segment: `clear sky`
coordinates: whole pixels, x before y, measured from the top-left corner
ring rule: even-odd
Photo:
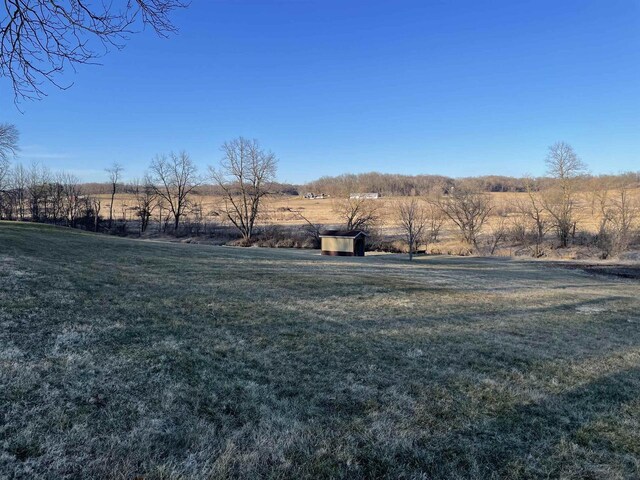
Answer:
[[[46,87],[50,95],[42,101],[22,103],[23,114],[15,108],[8,82],[0,80],[0,122],[16,123],[22,135],[22,162],[38,161],[54,169],[71,171],[88,181],[106,180],[103,169],[115,160],[125,165],[127,177],[140,176],[155,154],[185,149],[202,169],[220,160],[219,144],[238,135],[256,138],[279,156],[279,179],[299,183],[322,176],[351,172],[435,173],[453,176],[543,174],[546,146],[560,139],[571,143],[594,173],[640,170],[640,0],[470,1],[240,1],[192,0],[191,6],[173,16],[180,34],[161,40],[150,30],[133,37],[124,50],[108,53],[101,66],[84,66],[64,79],[75,84],[65,92]]]

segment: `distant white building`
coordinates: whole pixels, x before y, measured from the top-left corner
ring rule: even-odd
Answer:
[[[350,199],[377,199],[381,198],[381,194],[379,193],[372,192],[368,192],[366,193],[351,193],[350,195]]]
[[[306,193],[304,196],[305,199],[324,199],[329,197],[329,195],[323,193],[317,194],[309,192],[310,193]]]

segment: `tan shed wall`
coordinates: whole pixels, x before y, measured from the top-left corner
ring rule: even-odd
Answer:
[[[354,249],[354,240],[350,238],[321,238],[321,251],[327,251],[346,252],[353,253]]]

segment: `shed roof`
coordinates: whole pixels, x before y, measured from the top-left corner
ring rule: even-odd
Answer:
[[[356,238],[360,236],[368,236],[365,232],[361,230],[353,230],[349,231],[343,230],[324,230],[319,232],[319,237],[333,237],[352,238]]]

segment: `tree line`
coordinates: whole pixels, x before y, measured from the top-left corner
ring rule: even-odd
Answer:
[[[396,212],[411,258],[419,245],[437,241],[440,229],[445,220],[455,227],[461,240],[472,250],[478,250],[481,233],[487,235],[490,255],[494,253],[500,242],[509,236],[518,244],[530,248],[532,257],[543,256],[543,246],[549,233],[554,233],[559,248],[566,248],[574,242],[582,224],[596,219],[597,231],[592,241],[601,251],[604,258],[624,252],[639,235],[640,223],[640,197],[633,194],[640,187],[639,174],[593,177],[587,175],[587,166],[567,142],[557,142],[549,147],[545,161],[548,176],[542,179],[523,178],[524,195],[516,199],[509,210],[500,212],[481,184],[473,179],[460,179],[446,192],[437,192],[422,199],[412,198],[407,202],[397,202]],[[487,225],[490,214],[498,218],[494,225]]]
[[[53,173],[46,167],[36,164],[26,167],[19,163],[12,165],[10,161],[18,150],[19,133],[13,125],[1,124],[0,129],[0,219],[17,220],[51,223],[100,231],[112,231],[118,227],[116,220],[118,213],[114,211],[116,194],[124,190],[133,194],[133,204],[121,207],[131,210],[138,221],[139,232],[144,233],[155,215],[162,230],[177,233],[186,216],[204,216],[202,203],[194,198],[194,192],[208,181],[215,185],[222,199],[215,214],[227,220],[247,243],[252,238],[261,210],[263,198],[275,190],[276,184],[277,159],[274,153],[264,150],[258,141],[240,137],[224,143],[221,148],[223,154],[219,163],[209,167],[207,173],[202,174],[186,151],[154,156],[143,179],[135,179],[127,184],[123,184],[124,167],[116,162],[106,169],[110,202],[104,206],[99,194],[90,194],[75,175],[67,173]],[[127,218],[126,211],[119,218]]]
[[[381,223],[398,226],[411,259],[421,246],[425,249],[439,242],[443,227],[448,224],[468,251],[493,254],[507,238],[536,257],[544,256],[546,246],[565,248],[575,243],[578,235],[585,235],[584,225],[591,222],[597,223],[597,230],[590,240],[592,244],[600,249],[604,258],[624,252],[638,238],[640,226],[640,174],[632,173],[596,177],[588,175],[587,166],[567,142],[557,142],[549,147],[545,161],[547,172],[544,178],[525,177],[517,180],[522,187],[514,191],[522,192],[506,206],[497,204],[489,193],[494,191],[487,182],[488,177],[453,179],[432,178],[433,183],[426,182],[424,192],[411,190],[410,194],[394,201],[391,212],[384,212],[383,204],[376,200],[345,195],[345,191],[356,191],[364,185],[355,183],[359,179],[374,179],[377,183],[364,183],[365,187],[384,185],[381,179],[390,178],[394,182],[411,177],[376,174],[355,175],[336,177],[345,189],[333,202],[332,209],[345,229],[375,232]],[[297,211],[308,233],[318,239],[323,225],[317,225]],[[549,244],[551,234],[555,239],[555,244]]]
[[[489,192],[493,191],[487,177],[455,179],[435,176],[401,176],[378,174],[346,175],[337,177],[341,186],[330,205],[334,215],[344,229],[374,232],[381,225],[399,225],[411,258],[421,245],[425,248],[438,242],[444,225],[451,227],[469,251],[483,251],[492,254],[507,237],[530,250],[531,255],[536,257],[545,254],[545,243],[552,233],[561,248],[570,246],[583,231],[582,226],[589,222],[598,224],[594,241],[606,257],[625,251],[637,236],[640,217],[638,191],[640,176],[633,173],[595,177],[588,175],[587,167],[568,143],[559,142],[549,147],[546,159],[547,172],[544,178],[525,177],[518,180],[520,193],[506,208],[495,203]],[[124,167],[116,163],[105,169],[109,180],[95,194],[95,185],[83,184],[72,174],[51,172],[45,167],[35,164],[28,167],[10,162],[18,149],[18,132],[12,125],[0,125],[0,218],[51,223],[90,230],[117,233],[127,228],[127,219],[133,217],[135,228],[142,235],[154,220],[160,232],[176,234],[183,233],[198,235],[206,228],[206,219],[213,218],[210,224],[225,225],[236,231],[244,244],[251,244],[254,240],[259,222],[266,224],[264,200],[268,195],[283,194],[283,184],[276,183],[277,161],[275,154],[262,148],[258,141],[240,137],[224,143],[220,161],[201,173],[186,151],[159,155],[152,159],[144,177],[123,183]],[[366,179],[365,186],[382,186],[387,178],[406,197],[394,201],[392,218],[384,218],[381,201],[351,197],[345,192],[376,189],[362,188],[357,179]],[[319,245],[319,231],[328,226],[315,223],[299,209],[288,209],[300,222],[299,232]],[[206,211],[201,194],[205,191],[216,196],[218,202],[213,211]],[[422,190],[401,188],[403,180],[422,179]],[[128,193],[128,199],[116,213],[116,194]]]
[[[347,196],[351,193],[362,192],[372,192],[379,193],[385,196],[423,196],[448,193],[457,183],[473,184],[474,190],[491,193],[502,192],[527,192],[531,187],[530,177],[513,177],[493,175],[461,178],[456,179],[449,177],[437,175],[412,175],[390,174],[375,172],[356,174],[346,174],[335,176],[325,176],[296,188],[301,192],[323,193],[336,197]],[[617,175],[606,175],[592,176],[585,172],[582,177],[592,179],[592,184],[584,183],[580,185],[580,189],[587,189],[599,182],[606,183],[617,182],[640,183],[640,172],[628,172]],[[535,188],[541,190],[551,186],[555,181],[552,175],[536,179]]]

